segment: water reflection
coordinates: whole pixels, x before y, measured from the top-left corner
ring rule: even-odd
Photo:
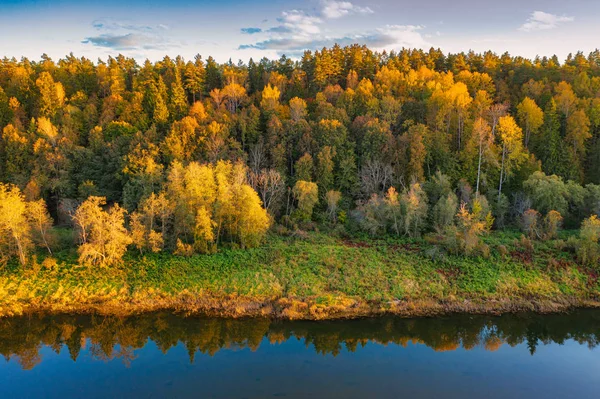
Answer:
[[[31,369],[44,360],[39,353],[44,345],[59,353],[64,346],[74,361],[88,345],[88,352],[94,359],[103,360],[120,359],[127,365],[136,360],[135,350],[144,347],[151,339],[163,353],[181,343],[186,347],[191,363],[198,351],[212,356],[220,350],[246,348],[257,350],[266,337],[271,344],[280,343],[294,338],[303,341],[307,348],[312,347],[319,354],[337,356],[344,348],[351,352],[360,351],[368,342],[406,346],[410,343],[422,344],[436,351],[453,351],[459,348],[469,349],[481,347],[489,351],[496,351],[503,345],[515,346],[525,342],[530,353],[534,355],[539,344],[562,344],[569,339],[592,348],[598,345],[600,337],[600,311],[589,310],[563,315],[508,315],[500,317],[472,316],[467,315],[428,319],[416,319],[384,318],[343,321],[311,322],[307,321],[273,321],[265,319],[246,319],[242,320],[184,317],[167,314],[155,314],[126,318],[82,316],[26,317],[0,319],[0,353],[8,360],[14,359],[25,369]]]

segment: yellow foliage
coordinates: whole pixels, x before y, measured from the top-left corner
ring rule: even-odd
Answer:
[[[27,260],[27,256],[32,246],[30,227],[27,221],[27,204],[19,189],[15,186],[0,183],[0,262],[14,255],[18,256],[20,263],[25,266]]]
[[[267,84],[264,89],[262,93],[261,108],[266,111],[274,111],[278,106],[281,93],[278,87]]]
[[[79,230],[79,235],[81,244],[78,250],[80,263],[88,265],[110,266],[119,262],[126,251],[128,245],[132,243],[132,239],[124,224],[124,218],[126,211],[117,204],[111,207],[107,212],[101,208],[106,204],[106,198],[92,196],[82,203],[77,210],[73,218]]]

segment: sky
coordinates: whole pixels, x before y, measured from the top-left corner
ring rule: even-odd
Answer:
[[[142,62],[146,59],[156,61],[167,55],[173,57],[181,54],[187,61],[199,53],[205,58],[211,55],[220,62],[279,57],[284,54],[296,59],[306,50],[317,50],[337,43],[344,45],[360,43],[377,50],[397,50],[403,48],[439,48],[446,53],[472,50],[482,52],[490,49],[496,52],[528,57],[557,55],[562,61],[569,53],[582,51],[586,54],[600,46],[600,1],[596,0],[410,0],[295,0],[291,1],[273,0],[135,0],[131,1],[97,0],[0,0],[0,57],[26,57],[37,61],[45,53],[57,61],[70,53],[94,60],[123,54]]]

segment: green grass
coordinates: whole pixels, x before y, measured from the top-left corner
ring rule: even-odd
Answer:
[[[489,258],[448,255],[422,240],[353,238],[345,239],[322,233],[310,233],[303,239],[271,235],[264,246],[248,250],[225,249],[216,254],[182,257],[166,254],[127,255],[120,267],[108,269],[77,266],[75,250],[63,250],[54,255],[58,263],[53,267],[39,255],[36,263],[24,269],[12,262],[0,271],[0,314],[17,314],[38,309],[65,311],[98,308],[108,304],[113,308],[126,307],[141,310],[157,307],[180,307],[183,293],[188,298],[235,298],[262,303],[286,299],[321,307],[366,303],[384,308],[393,302],[433,301],[439,303],[468,301],[553,300],[571,299],[596,301],[600,296],[600,287],[597,270],[590,270],[577,265],[572,254],[559,249],[553,242],[536,242],[530,258],[525,263],[519,254],[525,251],[518,242],[521,233],[503,232],[484,237],[491,250]],[[507,254],[502,254],[500,246],[506,247]]]

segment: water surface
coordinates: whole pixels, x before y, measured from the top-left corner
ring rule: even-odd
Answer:
[[[7,360],[0,363],[0,398],[54,397],[58,398],[133,397],[161,398],[166,397],[250,398],[260,397],[381,398],[413,397],[418,398],[599,398],[600,391],[600,311],[587,310],[565,315],[510,315],[499,317],[461,316],[427,319],[382,318],[347,321],[308,322],[271,321],[263,319],[230,320],[155,314],[129,318],[109,318],[82,316],[0,318],[0,352]]]

